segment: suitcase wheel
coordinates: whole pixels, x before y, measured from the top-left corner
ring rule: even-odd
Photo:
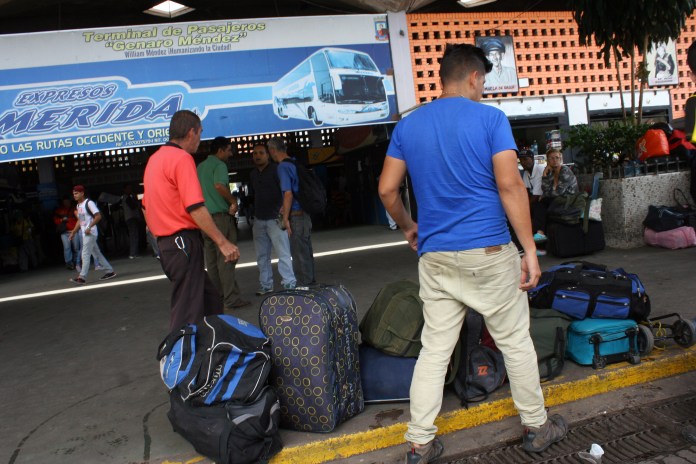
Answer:
[[[639,364],[640,362],[640,355],[638,354],[629,354],[628,357],[628,362],[631,364]]]
[[[605,368],[607,363],[605,358],[603,357],[593,357],[592,365],[593,369],[601,369]]]
[[[692,321],[683,319],[679,319],[673,323],[672,328],[674,339],[676,343],[683,347],[688,348],[694,344],[694,339],[696,328]]]
[[[644,325],[640,324],[638,326],[637,343],[638,347],[638,351],[641,356],[648,356],[653,349],[655,345],[655,339],[653,335],[652,330],[648,327]]]

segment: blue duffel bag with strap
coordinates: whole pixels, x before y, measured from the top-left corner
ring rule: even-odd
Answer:
[[[362,343],[359,347],[360,370],[363,393],[365,403],[397,402],[408,401],[410,396],[410,387],[417,358],[395,356],[384,353],[377,349]]]
[[[173,390],[184,400],[196,405],[210,405],[227,401],[246,402],[256,397],[266,384],[271,369],[270,350],[270,341],[259,328],[239,318],[228,315],[207,316],[198,324],[188,324],[172,332],[159,346],[157,358],[160,362],[161,377],[168,389]]]
[[[640,279],[636,274],[629,273],[620,268],[612,270],[603,265],[580,261],[571,261],[554,266],[543,272],[538,285],[528,292],[531,308],[551,308],[577,319],[591,318],[604,319],[632,319],[636,321],[646,321],[650,313],[650,300]]]

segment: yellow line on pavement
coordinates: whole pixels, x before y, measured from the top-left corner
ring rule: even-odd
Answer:
[[[586,398],[611,391],[684,373],[696,369],[696,346],[686,350],[678,348],[678,352],[661,353],[646,359],[638,365],[621,364],[579,380],[558,384],[550,385],[544,388],[544,394],[547,406],[555,406]],[[393,425],[314,442],[304,445],[284,449],[271,460],[271,464],[317,464],[365,453],[405,443],[403,436],[406,430],[406,422]],[[503,419],[517,414],[511,398],[503,399],[482,404],[466,409],[460,409],[442,414],[436,421],[440,435],[473,427]]]

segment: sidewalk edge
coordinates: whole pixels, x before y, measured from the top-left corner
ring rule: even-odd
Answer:
[[[638,365],[621,364],[610,370],[601,371],[580,380],[546,386],[543,390],[547,407],[556,406],[631,386],[685,373],[696,369],[696,346],[676,353],[671,352],[653,355],[645,359]],[[313,442],[303,445],[284,449],[269,462],[272,464],[317,464],[370,452],[404,443],[403,436],[408,426],[403,422],[371,430]],[[442,414],[436,421],[439,430],[437,434],[445,434],[500,420],[517,414],[511,398],[503,399],[486,403],[467,409],[460,409]]]

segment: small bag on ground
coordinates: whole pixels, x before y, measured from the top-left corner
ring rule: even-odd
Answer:
[[[644,236],[645,243],[652,246],[656,246],[669,249],[678,249],[696,246],[696,232],[693,227],[687,226],[683,226],[670,230],[661,232],[657,232],[645,227]]]
[[[472,309],[468,309],[466,315],[459,342],[455,350],[451,375],[455,376],[452,384],[462,406],[468,407],[468,403],[482,401],[486,399],[490,393],[501,387],[506,378],[506,373],[503,356],[499,351],[480,343],[483,337],[485,324],[482,315]]]

